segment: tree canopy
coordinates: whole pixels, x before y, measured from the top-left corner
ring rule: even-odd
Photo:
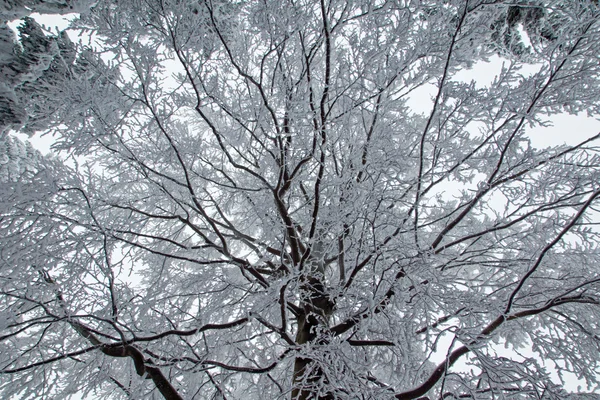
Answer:
[[[600,112],[600,9],[594,1],[542,0],[100,0],[72,24],[68,34],[47,35],[32,18],[24,18],[19,43],[0,25],[0,47],[10,42],[12,56],[1,55],[0,226],[0,396],[15,399],[67,398],[74,394],[105,399],[569,399],[564,383],[575,375],[592,392],[600,382],[600,239],[597,228],[600,187],[599,131],[577,144],[536,149],[529,140],[530,129],[548,127],[553,115],[567,113],[597,118]],[[456,79],[457,72],[500,56],[499,74],[487,85]],[[30,133],[42,130],[54,136],[53,154],[44,156],[14,138],[9,129]],[[411,108],[413,93],[428,88],[432,94],[426,114]]]

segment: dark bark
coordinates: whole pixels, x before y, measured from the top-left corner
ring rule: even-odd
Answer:
[[[314,276],[305,277],[305,282],[301,287],[302,291],[306,293],[307,298],[302,311],[298,316],[298,328],[296,336],[296,344],[303,345],[310,343],[318,346],[326,344],[327,339],[320,334],[321,329],[326,328],[327,322],[333,310],[334,304],[330,298],[321,280]],[[311,399],[330,400],[334,398],[332,393],[319,394],[318,390],[320,383],[326,383],[327,379],[322,369],[317,362],[309,357],[296,357],[293,371],[294,388],[292,395],[292,400],[306,400]]]

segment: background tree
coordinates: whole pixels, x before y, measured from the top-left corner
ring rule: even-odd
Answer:
[[[56,14],[83,13],[87,12],[90,7],[95,3],[91,0],[4,0],[0,6],[0,16],[4,21],[8,21],[20,19],[29,16],[33,13],[46,14]]]
[[[83,59],[86,53],[80,54],[81,59],[77,59],[75,46],[65,32],[51,33],[29,16],[33,12],[45,14],[62,14],[87,12],[91,4],[89,0],[73,1],[66,0],[48,1],[8,0],[0,4],[0,136],[4,136],[10,129],[17,129],[24,133],[32,134],[54,124],[59,124],[61,119],[69,119],[61,109],[65,107],[62,102],[66,81],[77,77],[81,79],[86,63]],[[20,19],[21,23],[18,27],[19,34],[18,41],[8,23]]]
[[[593,226],[597,211],[599,164],[596,134],[578,145],[536,150],[529,142],[527,131],[561,112],[599,114],[599,10],[592,1],[533,1],[517,5],[541,10],[536,23],[514,17],[515,2],[493,1],[211,1],[129,0],[116,4],[101,1],[73,27],[94,39],[86,67],[96,79],[65,79],[61,100],[79,111],[48,122],[57,139],[55,148],[68,162],[42,158],[31,173],[19,175],[4,193],[0,225],[1,339],[2,396],[63,398],[77,391],[106,398],[227,399],[238,398],[349,399],[484,398],[568,398],[561,385],[569,371],[593,388],[598,384],[600,295],[598,235]],[[507,58],[494,81],[485,87],[453,79],[456,72],[500,52]],[[428,113],[419,114],[410,109],[410,93],[429,84],[435,88]],[[516,51],[498,32],[513,32],[518,19],[533,46]],[[523,63],[535,61],[539,70],[527,76],[519,71]],[[452,343],[440,362],[433,362],[446,337]],[[513,358],[498,353],[499,344],[512,350]],[[454,368],[458,360],[468,361],[468,368]],[[534,350],[531,356],[517,352],[524,347]]]

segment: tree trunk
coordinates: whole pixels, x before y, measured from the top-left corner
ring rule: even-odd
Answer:
[[[303,312],[298,317],[298,328],[296,336],[296,344],[301,345],[312,343],[316,345],[325,344],[326,338],[318,338],[319,327],[325,327],[333,310],[333,303],[326,291],[324,286],[319,277],[311,276],[306,278],[306,282],[300,287],[308,296],[308,301],[304,302]],[[329,392],[321,393],[320,387],[323,383],[327,383],[327,379],[321,367],[313,360],[309,357],[296,357],[294,365],[294,369],[293,378],[295,387],[292,392],[292,400],[333,400],[333,394]]]

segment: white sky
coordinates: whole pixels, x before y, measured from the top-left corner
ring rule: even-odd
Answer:
[[[584,114],[576,115],[570,115],[565,113],[556,115],[550,118],[554,126],[545,127],[527,128],[528,135],[533,146],[539,148],[561,145],[575,145],[596,134],[600,133],[600,121],[596,118],[591,118]],[[499,73],[502,66],[502,60],[499,56],[490,57],[490,62],[477,62],[472,69],[464,69],[453,76],[452,80],[470,83],[473,79],[478,87],[488,86]],[[430,111],[434,96],[437,89],[434,85],[426,85],[412,92],[409,101],[409,106],[416,111],[427,115]],[[538,70],[539,66],[532,65],[523,67],[520,72],[524,75],[533,74]]]

